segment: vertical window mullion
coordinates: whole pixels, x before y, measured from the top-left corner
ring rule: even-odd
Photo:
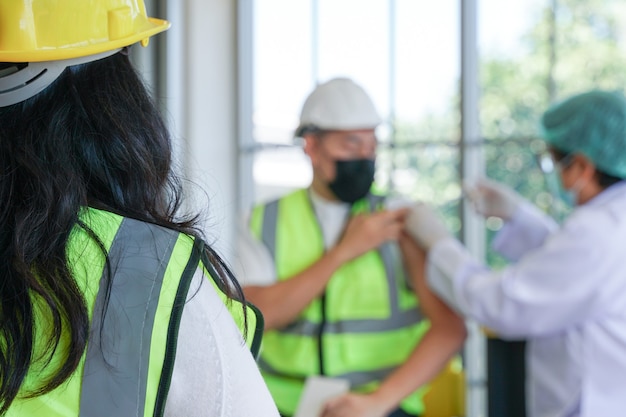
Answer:
[[[397,123],[396,116],[397,112],[396,110],[397,102],[396,93],[397,89],[396,80],[396,65],[397,57],[396,44],[397,40],[396,33],[397,21],[396,0],[389,0],[389,51],[388,62],[389,68],[388,72],[389,104],[387,124],[389,131],[389,142],[391,151],[391,155],[390,171],[387,176],[390,179],[389,184],[389,191],[393,192],[395,188],[393,177],[393,172],[396,167],[397,138],[396,123]]]
[[[477,30],[478,26],[477,18],[478,0],[460,0],[461,20],[461,87],[461,101],[460,180],[472,179],[482,175],[485,171],[483,151],[479,120],[479,81],[478,71],[479,63]],[[468,322],[468,339],[465,346],[465,373],[467,384],[467,415],[471,417],[486,416],[486,345],[485,338],[477,323]],[[485,259],[485,235],[484,222],[471,212],[471,207],[463,201],[460,205],[461,231],[461,238],[472,253],[479,259]]]

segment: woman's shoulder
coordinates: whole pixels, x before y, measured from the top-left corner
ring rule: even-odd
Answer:
[[[226,306],[214,287],[204,282],[202,271],[198,269],[191,285],[180,325],[175,366],[166,408],[166,416],[210,417],[216,416],[233,417],[245,415],[252,415],[278,417],[277,411],[252,355]],[[193,405],[188,399],[194,398]]]

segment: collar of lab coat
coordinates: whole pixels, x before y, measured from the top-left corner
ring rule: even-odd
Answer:
[[[614,199],[622,197],[626,199],[626,180],[624,180],[612,185],[598,194],[586,203],[579,207],[592,207],[602,205]]]

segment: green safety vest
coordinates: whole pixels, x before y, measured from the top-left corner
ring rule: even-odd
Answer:
[[[323,375],[344,378],[350,381],[352,390],[366,392],[376,389],[380,381],[406,360],[430,324],[421,316],[414,291],[408,286],[398,245],[387,243],[345,264],[334,273],[323,295],[313,300],[294,321],[284,328],[265,332],[259,360],[259,366],[281,414],[294,415],[307,375]],[[323,237],[306,190],[298,190],[273,202],[255,207],[250,218],[250,227],[254,235],[266,245],[274,260],[278,279],[284,280],[302,271],[320,258],[325,251]],[[367,198],[353,204],[353,213],[367,212],[382,209],[383,197],[370,194]],[[420,414],[423,410],[421,389],[402,401],[402,408],[413,414]]]
[[[206,256],[203,242],[173,230],[99,210],[89,208],[82,210],[80,218],[101,240],[107,253],[112,276],[112,285],[107,297],[106,289],[105,258],[99,246],[82,228],[76,227],[71,235],[68,250],[68,260],[78,285],[84,295],[90,315],[91,325],[87,348],[80,363],[73,376],[52,392],[31,399],[18,396],[6,415],[10,417],[42,416],[49,417],[162,416],[174,365],[178,330],[192,276],[201,267],[217,289],[223,287]],[[64,352],[68,341],[62,338],[50,364],[46,366],[41,356],[34,355],[35,361],[29,371],[21,392],[26,393],[39,386],[63,360],[59,352]],[[43,312],[43,303],[33,295],[35,315],[35,353],[44,351],[45,332],[50,328],[50,316]],[[259,348],[261,332],[255,332],[264,324],[253,307],[254,314],[248,314],[248,343],[253,351]],[[239,326],[243,324],[243,309],[241,303],[229,300],[219,291]]]

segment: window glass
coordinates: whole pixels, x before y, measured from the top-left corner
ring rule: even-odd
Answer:
[[[482,131],[487,143],[485,147],[487,175],[511,186],[559,221],[571,210],[558,197],[558,179],[542,175],[536,158],[545,148],[540,138],[539,125],[541,114],[549,105],[576,93],[595,88],[623,90],[626,85],[626,74],[623,70],[626,64],[626,2],[619,0],[584,1],[578,0],[520,0],[504,2],[493,0],[482,0],[480,4],[480,62],[481,84],[480,119]],[[489,241],[502,223],[492,218],[487,224]],[[490,252],[487,257],[492,264],[504,264],[503,260]]]
[[[302,103],[317,81],[322,82],[337,76],[351,77],[368,90],[385,121],[377,131],[381,143],[376,178],[381,188],[443,203],[459,195],[458,176],[458,150],[449,145],[459,140],[458,90],[459,66],[458,2],[451,0],[429,3],[401,0],[392,2],[387,0],[317,0],[293,2],[286,0],[265,0],[254,3],[253,88],[254,184],[256,202],[282,194],[290,189],[308,185],[311,175],[306,158],[292,138]],[[442,182],[452,182],[455,193],[431,191],[441,189]],[[438,164],[433,158],[438,152],[447,156]],[[437,151],[438,143],[443,146],[442,151]]]
[[[319,0],[318,35],[319,39],[317,55],[318,59],[317,77],[320,82],[338,76],[348,76],[363,86],[371,96],[382,116],[386,118],[389,112],[389,62],[390,58],[389,37],[389,0]]]
[[[393,65],[393,71],[395,90],[394,111],[397,140],[402,142],[411,141],[459,141],[459,127],[458,98],[460,71],[459,28],[459,18],[458,1],[417,2],[413,0],[398,0],[396,6],[394,31],[395,43],[395,61]]]
[[[311,15],[312,11],[312,1],[304,0],[264,0],[254,3],[253,31],[253,105],[254,141],[264,143],[292,143],[293,131],[296,127],[300,108],[303,100],[311,87],[312,73],[313,39]]]
[[[433,204],[442,212],[451,229],[457,233],[460,228],[458,209],[458,199],[460,195],[458,142],[460,137],[459,98],[460,57],[459,30],[459,10],[457,1],[417,2],[410,0],[400,0],[395,2],[392,33],[393,45],[391,68],[393,90],[391,100],[389,149],[381,153],[378,174],[379,183],[393,192]]]

